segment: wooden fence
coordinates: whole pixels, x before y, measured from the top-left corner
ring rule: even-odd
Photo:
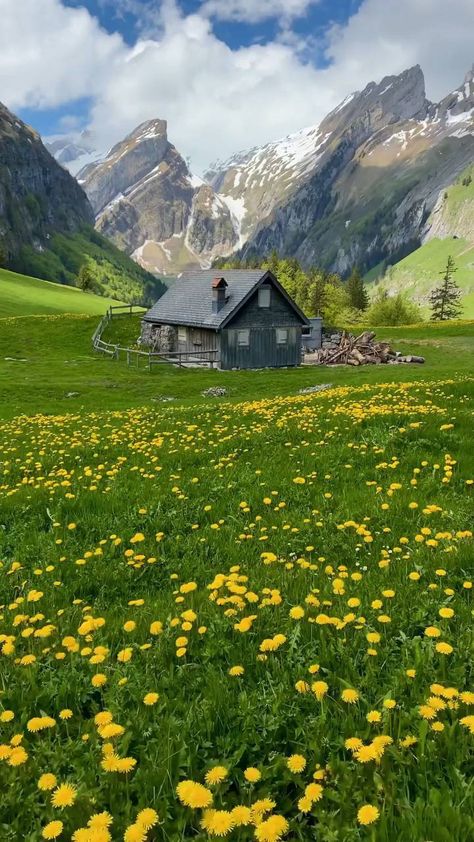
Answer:
[[[109,308],[98,325],[92,337],[92,343],[94,350],[109,356],[114,360],[126,359],[127,365],[135,364],[138,369],[142,360],[150,372],[155,364],[172,364],[181,367],[188,365],[205,365],[212,368],[219,363],[217,350],[182,352],[172,352],[162,353],[151,351],[144,351],[133,348],[124,347],[119,344],[103,341],[102,336],[106,328],[113,319],[135,315],[144,315],[146,310],[136,305],[116,305]]]

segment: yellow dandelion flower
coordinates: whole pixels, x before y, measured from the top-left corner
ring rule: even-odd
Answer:
[[[358,691],[352,688],[347,688],[342,691],[341,696],[341,700],[349,704],[354,704],[358,701],[359,697]]]
[[[43,791],[46,791],[54,789],[57,783],[57,779],[55,775],[51,773],[45,773],[40,776],[37,784],[38,788]]]
[[[136,819],[136,823],[141,825],[147,830],[151,829],[154,826],[159,822],[159,815],[154,809],[150,808],[143,808],[138,814]]]
[[[369,804],[365,804],[360,807],[358,811],[357,816],[358,823],[364,826],[369,825],[375,822],[379,818],[380,814],[379,809],[375,806]]]
[[[228,770],[223,766],[215,766],[208,771],[205,776],[205,781],[208,786],[215,785],[223,782],[227,778],[228,774]]]
[[[42,830],[42,838],[46,840],[53,840],[59,837],[63,830],[63,824],[60,820],[56,820],[48,823]]]
[[[191,780],[184,780],[179,783],[176,789],[178,797],[182,804],[183,804],[194,809],[208,807],[212,804],[213,796],[209,789],[198,783]]]
[[[159,699],[159,694],[155,692],[149,692],[144,696],[143,701],[143,703],[147,706],[152,706],[156,704]]]
[[[255,832],[255,838],[260,842],[279,842],[287,833],[289,829],[288,821],[282,815],[272,815],[256,827]]]
[[[294,774],[298,774],[302,772],[305,768],[307,762],[304,756],[298,754],[294,754],[287,758],[286,763],[289,770]]]
[[[244,771],[244,777],[248,782],[253,783],[258,782],[261,778],[261,772],[255,767],[247,767]]]

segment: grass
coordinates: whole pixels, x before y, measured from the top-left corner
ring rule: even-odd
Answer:
[[[175,842],[229,838],[229,842],[305,842],[316,838],[326,842],[463,842],[474,837],[472,771],[472,527],[474,475],[472,432],[474,325],[462,324],[379,329],[378,334],[406,350],[426,354],[426,366],[313,369],[229,373],[160,367],[151,373],[93,355],[89,340],[98,319],[84,316],[40,316],[0,320],[0,599],[1,695],[2,842],[38,842],[41,838]],[[230,399],[208,401],[200,393],[209,384],[227,385]],[[313,395],[297,395],[301,386],[332,382],[333,388]],[[217,814],[196,806],[212,800]],[[6,361],[4,356],[28,357],[28,363]],[[125,329],[117,320],[108,338]],[[160,404],[162,395],[176,397],[170,405]]]
[[[0,269],[0,318],[21,314],[26,315],[61,314],[67,313],[84,314],[97,316],[105,313],[110,306],[120,303],[112,299],[104,298],[88,292],[84,292],[75,288],[61,285]]]
[[[360,369],[314,367],[301,367],[297,369],[226,372],[211,370],[179,369],[168,365],[158,366],[150,374],[146,368],[127,368],[123,360],[116,362],[93,353],[90,340],[98,318],[82,316],[39,316],[0,320],[0,418],[37,412],[54,413],[95,411],[101,408],[122,409],[145,404],[157,406],[165,396],[187,405],[205,401],[200,392],[212,385],[226,386],[231,401],[295,394],[300,388],[319,383],[358,385],[365,383],[390,382],[432,379],[437,377],[462,376],[471,372],[474,358],[474,324],[450,324],[442,327],[423,325],[408,329],[380,328],[376,334],[381,338],[394,339],[395,345],[405,352],[419,353],[426,356],[426,365],[397,367],[389,366],[364,367]],[[116,332],[128,331],[130,340],[139,333],[139,319],[130,320],[128,328],[124,319],[116,322],[104,338],[112,342],[124,337]]]
[[[127,255],[90,226],[84,225],[74,234],[53,234],[49,242],[49,247],[40,252],[29,246],[23,246],[10,268],[21,273],[54,282],[75,286],[81,267],[87,266],[93,285],[91,289],[99,294],[130,303],[153,303],[166,289],[165,285],[157,278],[144,270]]]
[[[404,292],[409,298],[421,304],[425,314],[429,310],[427,302],[430,291],[440,282],[440,274],[445,266],[449,255],[453,256],[458,270],[455,275],[455,280],[462,291],[463,318],[469,319],[474,317],[474,246],[463,238],[455,239],[450,238],[441,240],[435,239],[429,241],[413,252],[393,267],[385,278],[378,283],[372,282],[369,286],[374,291],[380,288],[388,290],[392,293]]]

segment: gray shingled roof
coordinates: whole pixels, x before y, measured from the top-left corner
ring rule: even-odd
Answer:
[[[264,276],[267,272],[260,270],[215,270],[199,271],[185,275],[178,279],[145,315],[145,321],[213,328],[218,329]],[[216,277],[224,277],[228,285],[226,292],[227,301],[217,314],[212,312],[212,280]]]

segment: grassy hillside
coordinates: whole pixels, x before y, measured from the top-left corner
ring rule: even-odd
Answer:
[[[161,368],[150,374],[92,354],[89,340],[96,318],[80,316],[44,316],[0,321],[0,560],[2,694],[0,698],[2,795],[1,842],[37,842],[41,839],[146,842],[278,842],[422,842],[464,842],[474,839],[472,633],[472,505],[474,454],[472,447],[474,325],[460,324],[393,329],[393,335],[426,353],[427,365],[221,373]],[[228,386],[231,399],[206,400],[199,393],[212,382]],[[335,386],[316,394],[298,395],[299,387],[321,381]],[[16,351],[29,362],[4,360]],[[162,404],[163,394],[176,397],[176,403]]]
[[[102,315],[112,305],[117,304],[117,301],[73,288],[15,273],[4,269],[0,269],[0,317],[72,313],[70,314]]]
[[[455,279],[462,291],[463,318],[474,318],[474,164],[463,172],[452,186],[447,189],[428,221],[430,239],[387,271],[381,279],[382,265],[378,265],[365,276],[372,294],[379,287],[394,294],[401,292],[421,305],[427,315],[429,311],[428,300],[430,291],[438,284],[449,255],[453,257],[458,268]]]
[[[430,291],[438,284],[449,255],[453,257],[458,268],[455,279],[462,291],[463,318],[474,318],[474,245],[463,239],[432,239],[406,257],[387,272],[383,279],[369,283],[369,288],[372,293],[381,288],[387,290],[391,294],[402,292],[421,305],[427,315],[429,311],[428,300]]]
[[[55,233],[50,240],[50,247],[40,252],[29,246],[24,246],[8,267],[20,273],[71,286],[76,286],[78,273],[83,265],[87,265],[93,278],[93,291],[98,294],[132,303],[148,305],[154,303],[166,289],[165,285],[158,279],[143,269],[104,237],[90,226],[84,225],[78,233],[69,235]]]

